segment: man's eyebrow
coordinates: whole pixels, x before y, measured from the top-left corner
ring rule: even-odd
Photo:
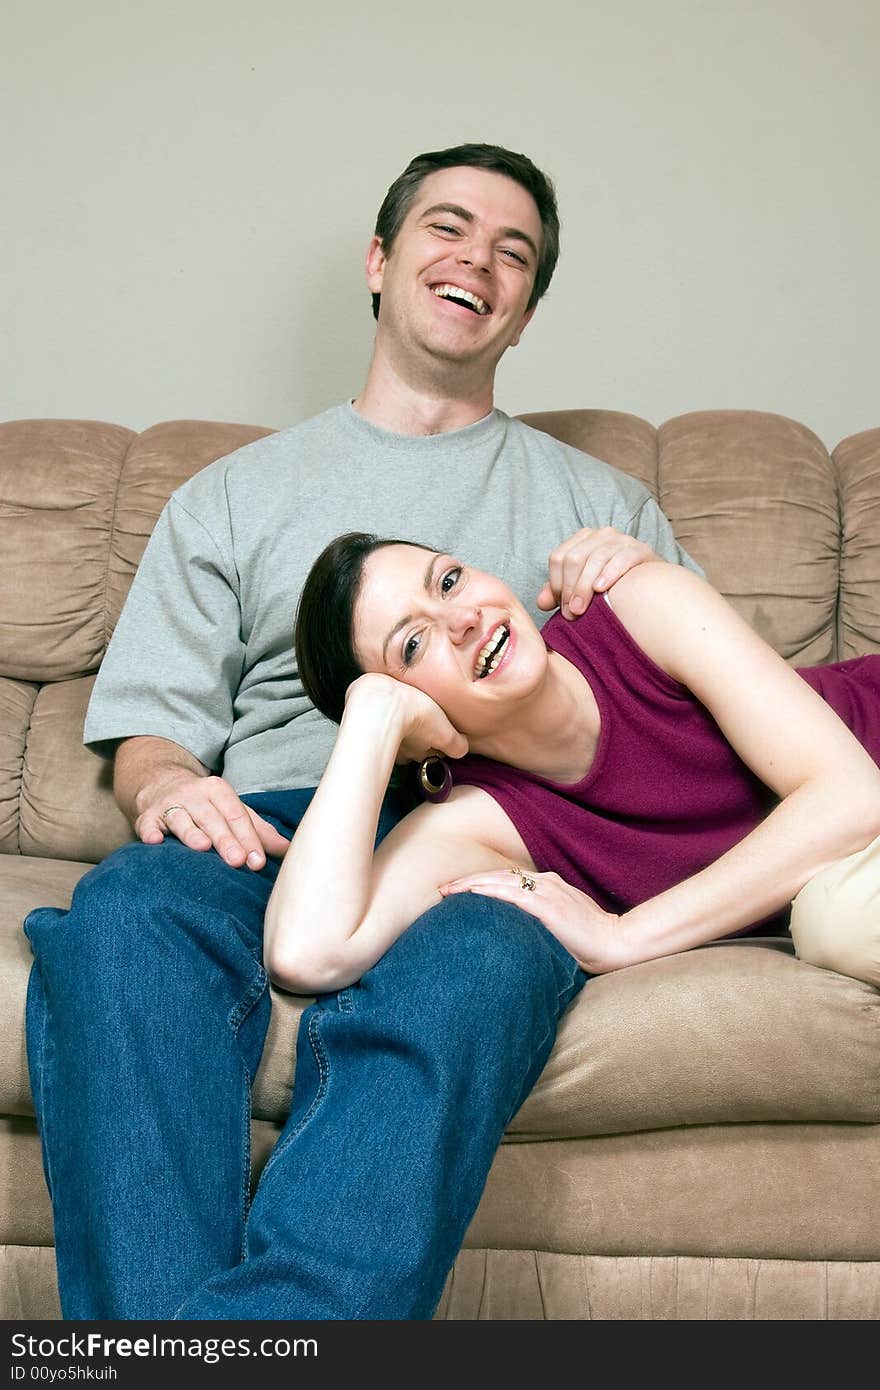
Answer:
[[[475,219],[473,213],[468,210],[457,205],[449,204],[438,204],[425,209],[420,216],[425,217],[441,213],[451,214],[468,223],[473,223]],[[536,259],[539,255],[537,246],[532,238],[526,233],[518,228],[509,227],[501,229],[501,238],[520,241],[528,245]]]
[[[386,653],[389,645],[398,632],[404,628],[411,620],[411,615],[406,615],[398,621],[388,633],[383,644],[382,653],[383,663],[386,659]],[[432,588],[434,568],[438,560],[442,558],[440,554],[432,552],[431,558],[424,574],[423,586],[428,594]]]

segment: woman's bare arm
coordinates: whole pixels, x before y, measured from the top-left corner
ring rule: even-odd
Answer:
[[[835,861],[862,848],[880,834],[880,770],[833,710],[768,646],[704,580],[680,567],[652,565],[633,570],[617,583],[610,600],[616,614],[645,652],[667,673],[688,687],[706,705],[737,754],[781,801],[753,831],[707,868],[618,917],[603,911],[585,895],[552,874],[542,875],[538,892],[516,897],[502,876],[472,877],[444,886],[444,891],[476,891],[516,900],[544,922],[589,971],[598,973],[683,950],[728,935],[784,908],[811,877]]]
[[[300,993],[321,993],[340,989],[360,978],[419,915],[442,899],[437,885],[453,875],[512,862],[502,851],[509,841],[515,857],[520,841],[508,820],[488,795],[472,787],[457,789],[446,803],[421,805],[392,830],[374,854],[374,843],[382,801],[401,744],[462,755],[467,744],[429,697],[384,675],[367,675],[352,685],[339,735],[320,784],[287,853],[269,901],[265,919],[264,958],[269,975],[279,986]]]

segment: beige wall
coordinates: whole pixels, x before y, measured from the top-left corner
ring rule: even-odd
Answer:
[[[282,426],[356,391],[368,360],[373,327],[360,266],[380,196],[412,153],[472,139],[496,141],[530,153],[557,181],[564,224],[562,261],[547,301],[500,373],[498,402],[510,412],[580,405],[630,410],[656,422],[692,408],[752,407],[792,414],[829,442],[880,423],[878,327],[880,8],[875,0],[513,0],[422,6],[415,0],[304,5],[295,0],[4,1],[0,126],[4,191],[0,216],[0,416],[84,415],[139,426],[188,415]]]

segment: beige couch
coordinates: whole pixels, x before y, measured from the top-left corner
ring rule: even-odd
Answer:
[[[437,1315],[451,1318],[874,1318],[880,1314],[880,997],[870,986],[797,962],[787,940],[751,940],[703,948],[591,981],[565,1017],[549,1064],[504,1142]],[[19,924],[33,905],[66,905],[78,877],[131,833],[112,800],[109,768],[79,743],[88,694],[147,536],[168,493],[195,470],[268,430],[216,423],[169,422],[139,433],[107,423],[27,420],[0,426],[0,922],[2,1005],[0,1160],[1,1316],[57,1317],[50,1208],[43,1181],[25,1063],[22,1017],[30,953]],[[880,429],[850,437],[830,454],[810,430],[788,418],[749,412],[706,412],[678,418],[657,429],[633,415],[577,409],[527,419],[642,478],[654,490],[685,545],[734,603],[785,656],[806,665],[880,648]],[[276,993],[270,1035],[254,1099],[255,1166],[264,1161],[291,1099],[289,1042],[304,1001]]]

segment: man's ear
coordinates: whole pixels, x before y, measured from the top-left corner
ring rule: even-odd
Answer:
[[[534,314],[538,305],[534,305],[525,313],[519,325],[515,335],[508,346],[517,346],[524,331]]]
[[[374,235],[369,244],[366,259],[366,276],[367,286],[371,293],[381,293],[384,270],[386,259],[382,239]]]

